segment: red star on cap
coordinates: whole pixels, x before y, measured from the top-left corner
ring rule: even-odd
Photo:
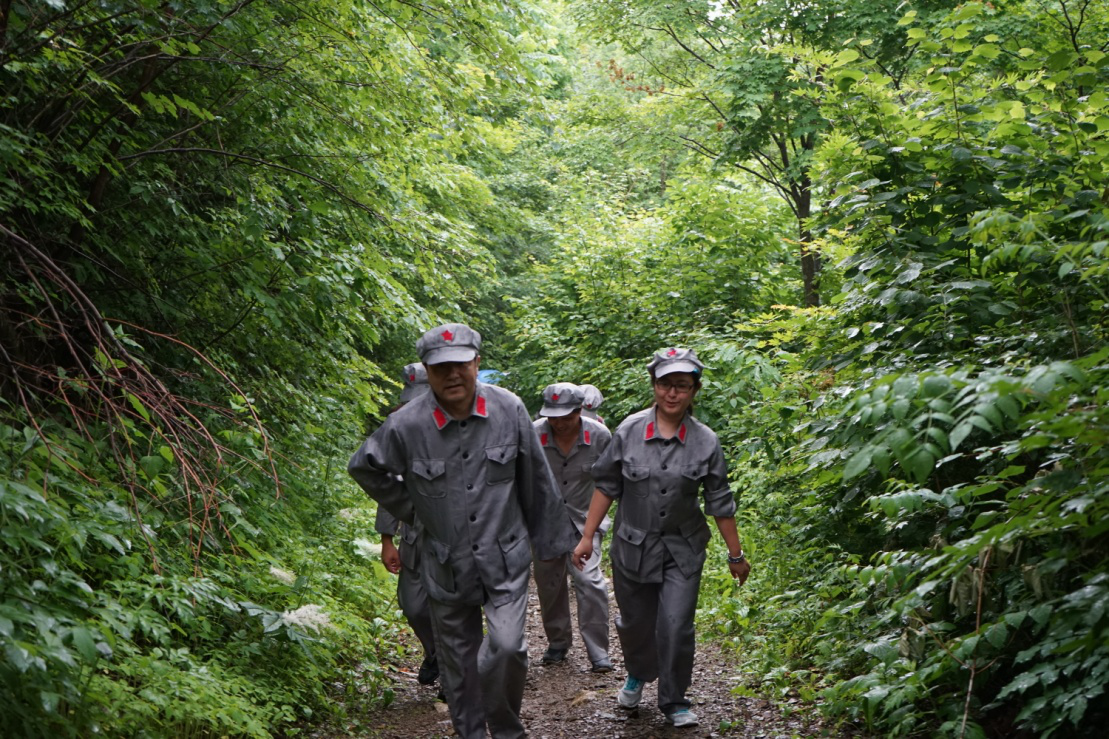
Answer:
[[[676,349],[672,348],[667,352],[667,357],[671,357],[677,354]]]
[[[560,396],[557,394],[552,394],[552,400],[556,402],[558,401]]]
[[[410,374],[412,375],[409,375],[409,380],[410,382],[414,382],[416,380],[416,376],[414,374]]]
[[[445,330],[441,335],[443,339],[449,342],[453,340],[454,336],[449,330]]]

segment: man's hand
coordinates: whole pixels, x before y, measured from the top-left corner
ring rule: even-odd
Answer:
[[[575,548],[572,554],[572,562],[575,567],[580,570],[584,570],[585,562],[592,556],[593,550],[592,538],[587,538],[583,536],[579,543]]]
[[[392,536],[382,536],[382,561],[386,569],[393,574],[399,573],[401,569],[401,562],[398,550],[394,544]]]
[[[751,568],[751,564],[745,560],[742,562],[733,564],[729,562],[729,567],[732,577],[739,581],[739,585],[743,585],[748,578]]]

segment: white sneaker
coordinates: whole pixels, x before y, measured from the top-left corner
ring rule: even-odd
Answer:
[[[666,715],[665,720],[678,728],[683,727],[690,727],[698,725],[698,716],[688,709],[680,709],[670,714]]]
[[[639,680],[629,675],[626,679],[625,684],[618,693],[617,697],[618,703],[621,707],[630,709],[638,707],[641,697],[645,681]]]

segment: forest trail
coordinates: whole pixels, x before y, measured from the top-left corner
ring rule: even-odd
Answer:
[[[614,625],[611,629],[612,639],[611,657],[616,670],[608,674],[594,674],[578,637],[565,662],[547,667],[539,662],[547,646],[534,587],[529,595],[527,632],[530,663],[521,713],[531,739],[586,739],[596,737],[643,739],[658,737],[748,737],[754,739],[781,739],[795,737],[840,737],[848,735],[827,726],[814,705],[788,698],[785,708],[762,698],[733,696],[732,691],[738,676],[731,658],[713,641],[698,641],[692,686],[688,694],[701,721],[698,727],[679,729],[667,725],[655,705],[657,683],[647,684],[640,709],[629,711],[619,708],[614,698],[625,676]],[[315,739],[337,739],[341,737],[372,737],[376,739],[407,739],[454,736],[445,704],[436,700],[437,685],[420,687],[414,678],[419,659],[417,646],[412,663],[393,673],[396,698],[390,706],[348,720],[345,726],[331,726],[310,735]],[[610,593],[610,613],[616,614],[616,605]]]

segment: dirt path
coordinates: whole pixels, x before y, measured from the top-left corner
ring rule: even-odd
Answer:
[[[735,681],[728,657],[713,642],[699,642],[690,696],[701,723],[695,728],[676,729],[666,724],[656,706],[655,684],[647,684],[640,708],[629,712],[618,707],[614,698],[624,679],[622,659],[612,627],[612,657],[616,670],[602,676],[589,672],[589,663],[579,639],[563,664],[543,667],[539,661],[546,648],[535,592],[530,593],[528,627],[530,667],[524,693],[522,717],[532,739],[613,737],[644,739],[651,737],[750,737],[758,739],[841,736],[823,724],[814,706],[792,705],[795,711],[786,718],[782,710],[764,699],[737,697],[730,693]],[[395,676],[395,700],[389,707],[358,718],[348,726],[314,734],[319,739],[354,736],[381,739],[402,739],[454,736],[445,704],[436,700],[437,686],[420,687],[414,677],[417,662]]]

